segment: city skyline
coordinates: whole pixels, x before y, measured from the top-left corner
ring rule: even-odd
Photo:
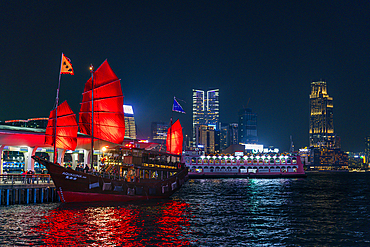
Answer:
[[[368,109],[370,104],[370,98],[365,90],[369,82],[370,72],[367,67],[370,62],[370,49],[367,44],[369,40],[367,14],[370,9],[370,2],[350,2],[342,0],[321,2],[317,1],[284,1],[277,3],[266,1],[251,2],[198,1],[168,3],[164,1],[117,3],[113,4],[93,2],[88,5],[76,2],[71,5],[51,2],[45,3],[34,2],[19,4],[11,2],[3,3],[1,10],[3,20],[0,24],[3,48],[0,58],[2,62],[0,77],[0,120],[23,119],[48,116],[54,105],[60,65],[60,56],[62,52],[71,59],[75,75],[62,75],[60,100],[67,100],[74,112],[78,113],[84,84],[89,78],[88,66],[92,63],[96,68],[107,58],[121,82],[124,94],[124,103],[134,106],[138,137],[150,137],[150,122],[170,121],[173,96],[180,99],[186,114],[173,114],[174,118],[179,118],[184,128],[184,134],[191,135],[192,88],[220,88],[220,122],[238,123],[238,110],[248,107],[258,114],[258,138],[260,143],[277,146],[282,150],[289,150],[291,135],[296,149],[308,145],[309,133],[309,94],[311,81],[324,80],[333,99],[335,132],[341,139],[342,151],[362,151],[365,147],[364,140],[370,133]]]

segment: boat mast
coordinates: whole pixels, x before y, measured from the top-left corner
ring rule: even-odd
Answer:
[[[59,93],[60,87],[61,75],[61,71],[63,60],[63,53],[62,53],[60,69],[58,85],[56,96],[55,110],[55,114],[54,131],[53,135],[54,149],[54,156],[53,160],[56,165],[57,162],[57,154],[56,141],[57,123],[57,108],[59,104]]]
[[[91,63],[90,68],[91,76],[92,80],[91,99],[91,110],[92,114],[91,119],[91,169],[93,169],[93,161],[94,143],[94,108],[94,103],[93,105],[94,95],[93,93],[94,89],[94,68],[92,64]]]

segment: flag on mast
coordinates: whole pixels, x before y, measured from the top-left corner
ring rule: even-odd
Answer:
[[[65,56],[64,55],[62,52],[62,59],[61,63],[60,74],[69,74],[74,75],[73,66],[72,68],[71,60]]]
[[[173,107],[172,111],[178,112],[180,113],[184,113],[185,115],[185,112],[181,106],[177,101],[175,97],[174,98]]]

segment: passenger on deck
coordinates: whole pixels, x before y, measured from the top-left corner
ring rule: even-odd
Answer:
[[[84,167],[84,172],[87,173],[88,173],[89,169],[90,169],[88,165],[86,163],[85,169]]]

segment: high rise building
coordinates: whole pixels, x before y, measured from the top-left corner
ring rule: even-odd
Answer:
[[[130,105],[123,105],[124,110],[125,128],[125,138],[129,138],[136,139],[136,126],[134,116],[133,107]]]
[[[214,126],[208,125],[196,125],[195,134],[196,132],[196,139],[197,147],[204,150],[205,153],[210,154],[214,153],[215,151],[215,130]]]
[[[200,125],[213,126],[215,130],[218,126],[219,118],[219,89],[215,89],[206,91],[195,89],[193,89],[193,146],[197,147],[196,138],[196,126]]]
[[[228,126],[227,142],[226,143],[228,148],[231,145],[239,144],[238,138],[239,140],[238,131],[238,123],[230,123]]]
[[[229,124],[220,122],[219,125],[219,129],[218,127],[220,134],[220,143],[219,150],[215,150],[221,152],[222,152],[228,147],[227,142],[228,136],[228,132]]]
[[[366,136],[368,137],[365,137],[365,153],[366,163],[370,163],[370,136]]]
[[[309,136],[309,142],[311,147],[326,147],[331,148],[338,147],[338,143],[336,143],[337,138],[336,138],[334,133],[333,116],[333,98],[328,96],[327,90],[327,86],[325,81],[317,81],[311,83],[310,106],[310,113]]]
[[[257,129],[257,114],[252,112],[253,111],[249,108],[244,108],[238,112],[239,123],[238,128],[238,141],[239,143],[248,144],[255,144],[258,142]]]
[[[169,128],[169,123],[163,122],[152,122],[151,125],[151,137],[152,141],[157,142],[167,141],[166,140],[167,136],[167,132]]]

